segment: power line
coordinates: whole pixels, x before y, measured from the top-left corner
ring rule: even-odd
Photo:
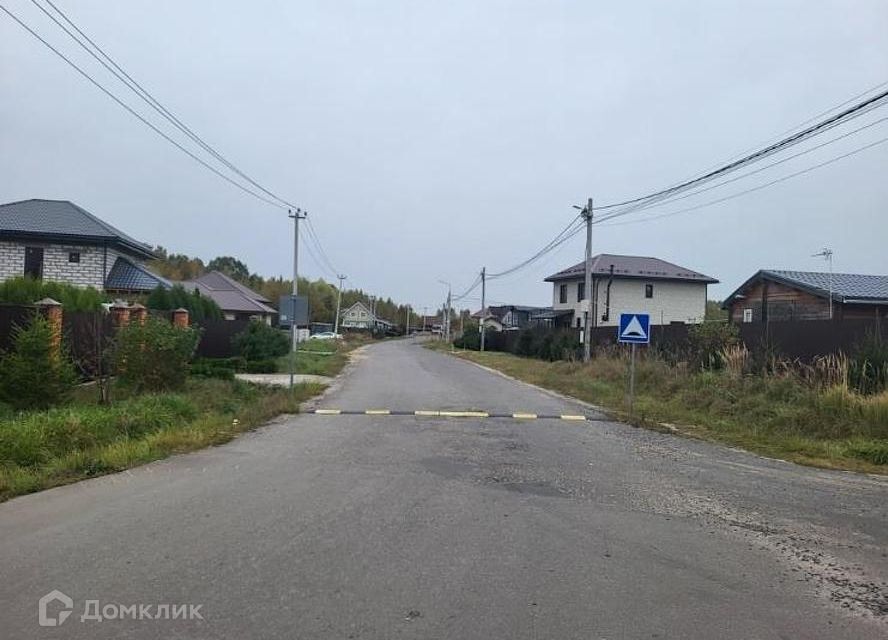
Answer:
[[[542,248],[530,257],[515,265],[503,271],[496,273],[491,273],[487,275],[487,279],[496,279],[510,274],[529,265],[562,244],[573,236],[578,230],[582,228],[582,224],[577,224],[581,217],[578,215],[554,238]]]
[[[694,206],[641,219],[609,224],[604,226],[617,226],[650,221],[692,211],[723,202],[758,191],[829,165],[857,154],[874,147],[888,142],[888,136],[859,148],[796,172],[781,177],[758,186]],[[627,214],[621,212],[603,217],[593,222],[593,224],[600,224]]]
[[[204,167],[242,191],[270,205],[286,210],[288,206],[270,199],[247,187],[221,172],[175,140],[127,104],[41,36],[3,5],[0,5],[0,9],[11,18],[22,28],[70,66],[83,77],[115,102],[161,137]]]
[[[862,115],[873,109],[883,106],[888,100],[888,91],[883,91],[834,115],[766,147],[698,177],[650,194],[615,203],[598,206],[595,210],[602,210],[621,207],[668,196],[695,186],[784,150],[807,139]]]
[[[611,214],[605,214],[600,221],[654,208],[665,206],[681,200],[688,199],[757,174],[842,140],[882,123],[888,121],[888,117],[884,117],[804,150],[793,154],[759,168],[712,185],[687,193],[668,198],[648,204],[643,203],[634,207]]]
[[[334,276],[338,275],[340,272],[333,264],[320,241],[319,235],[313,225],[310,218],[307,218],[307,226],[309,234],[326,266],[327,266]]]

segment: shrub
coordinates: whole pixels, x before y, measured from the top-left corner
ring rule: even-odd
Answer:
[[[277,372],[277,362],[274,360],[260,360],[256,361],[247,361],[244,371],[248,373],[273,373]]]
[[[191,376],[227,380],[233,380],[235,376],[235,369],[217,364],[203,363],[196,363],[191,365],[190,372]]]
[[[0,400],[17,409],[46,408],[60,402],[68,395],[76,381],[76,374],[65,350],[55,353],[52,346],[53,334],[51,326],[47,320],[37,314],[27,327],[14,327],[12,339],[12,351],[3,355],[0,361]]]
[[[118,330],[115,363],[117,373],[121,380],[132,386],[138,391],[157,391],[181,388],[187,377],[189,369],[188,363],[194,352],[199,338],[199,332],[193,328],[177,327],[165,321],[149,317],[143,325],[131,324]]]
[[[288,353],[290,346],[287,334],[260,321],[252,321],[245,330],[233,338],[232,343],[240,355],[248,360],[269,360],[279,357]]]
[[[693,325],[688,330],[688,343],[693,364],[699,368],[710,369],[719,369],[724,366],[723,353],[731,347],[737,344],[739,340],[739,332],[737,326],[731,323],[713,322],[706,322]]]
[[[222,319],[222,313],[217,304],[211,299],[201,295],[197,290],[188,293],[182,285],[174,285],[170,290],[160,286],[154,289],[147,297],[146,306],[151,309],[162,310],[170,310],[180,308],[186,308],[189,312],[190,321],[198,323],[206,319]]]
[[[0,282],[0,302],[16,304],[30,304],[47,297],[51,298],[61,303],[66,311],[94,311],[99,310],[104,298],[102,293],[91,287],[79,287],[68,284],[49,281],[38,280],[28,277],[17,277]]]
[[[869,333],[855,348],[849,359],[848,366],[849,385],[862,394],[871,394],[880,392],[888,387],[888,346],[877,333]]]

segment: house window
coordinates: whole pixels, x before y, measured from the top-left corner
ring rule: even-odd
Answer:
[[[561,284],[559,288],[559,303],[563,304],[567,303],[568,296],[567,289],[567,284]]]
[[[584,298],[585,290],[585,281],[578,282],[577,297],[577,302],[581,302]]]
[[[71,263],[79,263],[80,261],[80,256],[81,258],[80,252],[75,252],[73,251],[68,253],[68,262]]]
[[[751,323],[753,320],[753,309],[749,308],[745,308],[747,309],[743,309],[743,323]]]
[[[44,252],[42,247],[25,247],[24,275],[36,279],[41,279],[43,271],[43,262]]]
[[[645,298],[649,298],[647,299],[653,298],[653,291],[654,289],[653,284],[646,284],[645,287]]]
[[[578,329],[581,328],[581,319],[582,318],[578,317],[576,319],[576,326]]]

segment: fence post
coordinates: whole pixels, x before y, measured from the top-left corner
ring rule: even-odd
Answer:
[[[52,357],[59,358],[61,351],[61,346],[63,315],[63,308],[60,302],[48,297],[36,302],[35,304],[40,312],[45,318],[50,326],[51,336],[51,340],[50,345]]]
[[[178,327],[185,328],[189,327],[189,313],[187,309],[183,308],[179,308],[172,311],[172,321],[174,326]]]
[[[125,302],[117,302],[110,306],[110,310],[113,326],[116,328],[122,328],[128,325],[130,320],[130,308]]]
[[[130,319],[142,327],[146,323],[147,317],[147,308],[139,303],[136,303],[129,308],[129,315]]]

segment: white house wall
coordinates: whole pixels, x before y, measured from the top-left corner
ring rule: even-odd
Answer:
[[[697,323],[704,321],[706,307],[707,285],[703,283],[636,279],[620,279],[614,278],[611,287],[610,318],[606,323],[600,319],[606,308],[607,286],[607,279],[595,280],[598,284],[597,299],[598,326],[618,326],[620,313],[627,312],[649,313],[651,317],[651,324],[668,324],[672,322]],[[570,310],[574,312],[573,326],[576,326],[576,317],[583,318],[582,303],[577,301],[577,290],[582,281],[553,282],[553,308],[557,311]],[[560,284],[567,284],[567,303],[560,303]],[[645,284],[653,284],[653,298],[645,298]]]
[[[62,282],[79,286],[91,286],[101,290],[104,286],[105,280],[120,253],[108,248],[106,262],[103,248],[99,246],[56,244],[44,244],[40,243],[26,244],[18,242],[0,241],[0,281],[24,275],[25,246],[42,247],[44,251],[43,260],[43,280]],[[80,262],[69,262],[70,252],[79,252]]]

